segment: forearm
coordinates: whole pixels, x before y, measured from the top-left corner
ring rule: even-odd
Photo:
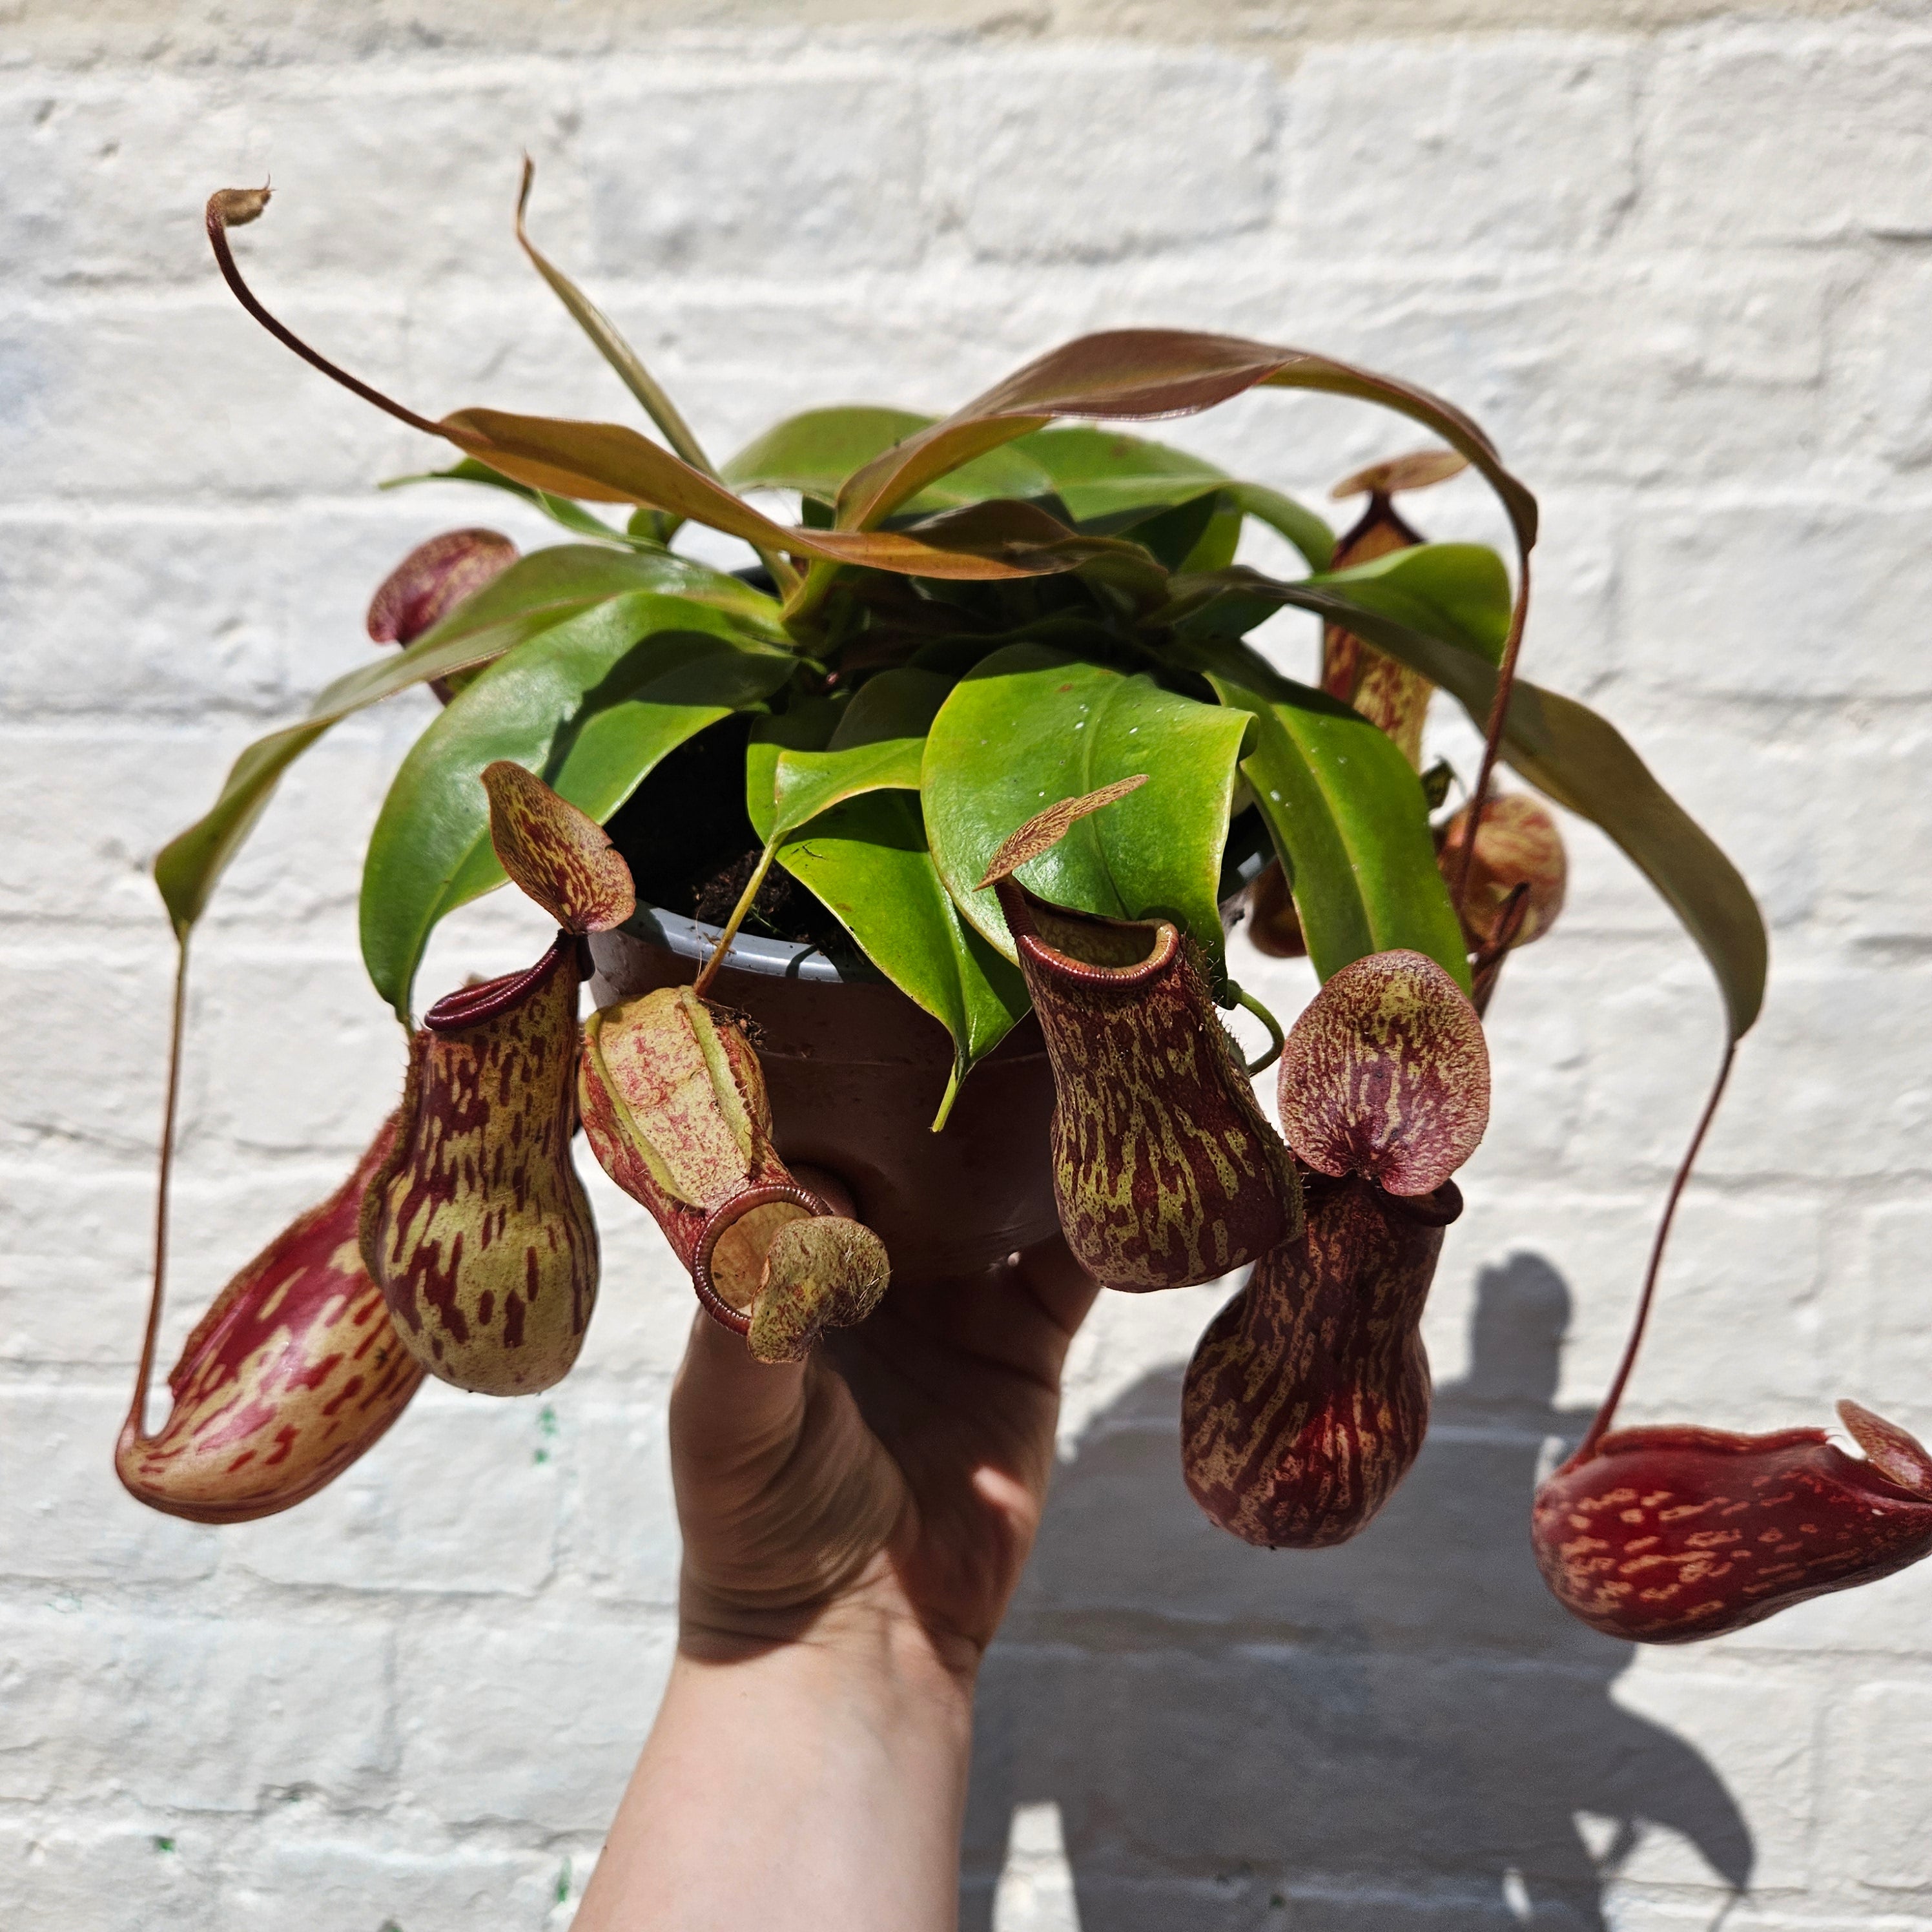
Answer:
[[[940,1658],[916,1628],[892,1618],[733,1654],[728,1646],[686,1645],[676,1660],[661,1708],[576,1921],[579,1932],[712,1932],[720,1925],[757,1925],[761,1932],[950,1932],[956,1923],[958,1854],[970,1743],[971,1673]]]

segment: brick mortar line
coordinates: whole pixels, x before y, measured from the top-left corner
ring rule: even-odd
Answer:
[[[1719,247],[1634,232],[1624,239],[1534,247],[1507,242],[1451,250],[1336,254],[1296,238],[1293,195],[1280,191],[1266,214],[1243,227],[1190,239],[1111,245],[1100,256],[1032,260],[978,252],[969,240],[920,226],[933,252],[903,266],[860,265],[810,273],[782,266],[762,273],[616,269],[585,260],[562,264],[611,310],[658,304],[664,328],[695,320],[689,312],[722,307],[797,308],[816,304],[843,316],[866,296],[901,297],[909,307],[933,284],[946,290],[946,306],[968,314],[1006,309],[1016,294],[1042,306],[1090,289],[1096,268],[1196,266],[1201,258],[1234,258],[1237,291],[1251,302],[1279,278],[1288,302],[1314,266],[1330,290],[1376,292],[1393,283],[1410,292],[1412,302],[1450,290],[1503,300],[1576,291],[1579,271],[1616,270],[1624,281],[1632,268],[1682,268],[1691,287],[1716,260],[1730,267],[1817,274],[1820,258],[1866,268],[1932,256],[1932,215],[1924,231],[1872,226],[1855,217],[1842,231],[1750,239]],[[118,274],[14,287],[0,303],[0,322],[66,318],[70,312],[225,315],[236,313],[232,299],[196,255],[175,275]],[[322,314],[352,314],[365,328],[422,322],[428,280],[398,290],[393,269],[310,268],[266,227],[243,266],[272,307],[290,291]],[[499,314],[506,292],[524,297],[562,340],[572,326],[510,254],[499,271],[439,274],[434,281],[438,316]],[[1258,231],[1275,230],[1286,249],[1265,267],[1245,266]],[[898,311],[890,308],[873,317],[874,326],[895,326]],[[339,227],[354,227],[353,206],[340,202]],[[962,290],[956,272],[970,268],[976,283]]]

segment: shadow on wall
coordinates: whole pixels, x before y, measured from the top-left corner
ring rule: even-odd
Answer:
[[[1619,1708],[1609,1694],[1635,1649],[1575,1623],[1547,1595],[1527,1546],[1528,1500],[1547,1439],[1574,1445],[1588,1414],[1552,1406],[1570,1299],[1562,1277],[1539,1257],[1521,1255],[1480,1276],[1468,1376],[1439,1390],[1420,1462],[1380,1519],[1353,1543],[1328,1552],[1253,1550],[1209,1525],[1186,1493],[1178,1467],[1178,1369],[1150,1376],[1095,1419],[1059,1477],[1027,1580],[983,1676],[966,1847],[964,1932],[986,1932],[1014,1808],[1058,1804],[1082,1932],[1444,1932],[1465,1928],[1603,1928],[1604,1888],[1650,1823],[1682,1834],[1736,1893],[1748,1886],[1754,1852],[1748,1825],[1716,1772],[1681,1738]]]

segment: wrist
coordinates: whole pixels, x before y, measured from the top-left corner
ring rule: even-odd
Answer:
[[[719,1925],[757,1924],[764,1932],[938,1932],[956,1925],[958,1848],[970,1762],[974,1672],[911,1618],[879,1602],[835,1599],[809,1618],[706,1604],[686,1578],[680,1646],[653,1730],[579,1918],[586,1932],[710,1932]]]
[[[908,1602],[890,1575],[864,1580],[824,1600],[802,1604],[760,1606],[711,1592],[687,1574],[680,1588],[680,1658],[706,1666],[731,1666],[784,1652],[796,1653],[859,1682],[949,1702],[963,1696],[969,1705],[984,1651],[983,1645],[969,1636],[938,1626]]]

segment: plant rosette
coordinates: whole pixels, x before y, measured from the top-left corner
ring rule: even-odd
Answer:
[[[1358,1532],[1412,1463],[1427,1417],[1420,1312],[1490,1102],[1484,1012],[1508,956],[1550,928],[1564,897],[1562,835],[1537,794],[1600,826],[1650,881],[1709,962],[1726,1016],[1726,1062],[1759,1012],[1767,964],[1764,925],[1743,878],[1602,716],[1520,677],[1538,506],[1476,422],[1424,389],[1318,354],[1229,336],[1145,328],[1091,334],[1045,353],[943,418],[871,404],[806,410],[718,464],[610,321],[528,238],[526,167],[516,237],[657,431],[470,407],[432,420],[338,368],[280,323],[243,279],[229,235],[265,212],[267,190],[218,193],[206,214],[217,264],[248,312],[311,366],[453,453],[418,477],[510,494],[561,526],[563,541],[525,555],[490,530],[456,529],[412,552],[378,590],[368,627],[388,650],[238,758],[211,810],[160,851],[155,874],[181,950],[286,768],[344,716],[422,683],[444,700],[397,771],[364,854],[359,922],[369,980],[412,1036],[404,1102],[347,1184],[229,1285],[170,1378],[174,1412],[146,1433],[174,1120],[171,1082],[149,1336],[119,1465],[142,1500],[217,1520],[266,1514],[313,1493],[392,1426],[425,1373],[505,1396],[544,1388],[569,1370],[596,1304],[598,1240],[574,1166],[573,1132],[662,1228],[704,1307],[763,1360],[796,1360],[826,1327],[861,1321],[900,1276],[963,1276],[1054,1228],[1103,1283],[1142,1292],[1252,1270],[1203,1340],[1186,1380],[1183,1453],[1190,1486],[1214,1521],[1254,1542],[1318,1546]],[[1282,493],[1118,425],[1196,413],[1258,388],[1326,392],[1392,411],[1437,440],[1348,479],[1367,508],[1344,536]],[[415,1022],[418,968],[440,920],[510,880],[550,911],[558,940],[528,971],[447,995]],[[1607,1616],[1577,1540],[1630,1436],[1603,1438],[1614,1402],[1538,1510],[1553,1587],[1580,1615]],[[1497,499],[1513,550],[1424,541],[1395,500],[1468,469]],[[1288,1034],[1228,975],[1226,927],[1243,916],[1263,952],[1306,955],[1323,988]],[[1441,692],[1484,734],[1473,770],[1420,769],[1424,720]],[[1249,635],[1283,608],[1322,627],[1315,676],[1291,677]],[[1894,1527],[1881,1559],[1834,1551],[1804,1574],[1806,1592],[1896,1568],[1921,1547]],[[1903,1522],[1922,1504],[1891,1436],[1886,1462],[1838,1458]],[[1281,578],[1236,561],[1250,524],[1287,539],[1306,570]],[[689,524],[742,541],[746,566],[728,573],[676,548]],[[1274,1048],[1250,1064],[1221,1016],[1244,1007]],[[1273,1117],[1250,1083],[1281,1056]]]

